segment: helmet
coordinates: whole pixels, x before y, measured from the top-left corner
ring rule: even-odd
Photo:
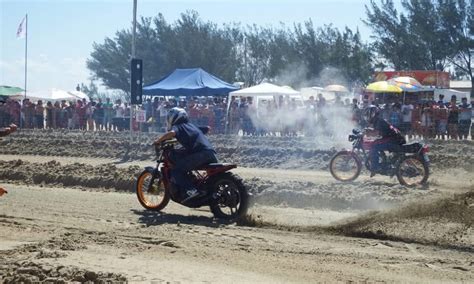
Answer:
[[[174,107],[170,109],[167,116],[168,130],[170,130],[172,126],[177,124],[182,123],[188,122],[188,116],[186,111],[182,108],[176,107]]]
[[[364,119],[369,123],[373,123],[374,119],[374,118],[378,116],[380,111],[379,107],[373,105],[369,105],[364,111]]]

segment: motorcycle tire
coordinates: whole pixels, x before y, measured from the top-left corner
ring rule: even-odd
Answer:
[[[213,177],[209,184],[209,190],[212,190],[212,196],[210,202],[210,209],[216,218],[228,220],[234,220],[244,216],[247,212],[249,204],[249,194],[247,189],[244,185],[242,179],[237,175],[230,172],[226,172]],[[223,209],[228,208],[230,212]]]
[[[354,152],[350,151],[340,151],[335,154],[332,158],[330,162],[329,167],[331,174],[336,180],[344,182],[348,182],[353,181],[358,178],[361,172],[362,168],[362,164],[360,160]],[[346,178],[343,174],[337,167],[339,159],[343,159],[344,165],[342,166],[348,166],[349,162],[353,162],[355,165],[355,167],[352,171]]]
[[[400,184],[409,187],[413,187],[424,184],[427,182],[429,175],[429,166],[422,158],[414,156],[406,156],[397,166],[396,171],[396,175],[398,180]],[[418,172],[421,168],[423,170],[423,174],[421,176],[421,180],[418,176]],[[411,182],[407,179],[411,176],[415,177],[416,175],[417,179]],[[418,164],[418,169],[414,169],[414,164]],[[406,169],[405,165],[405,164],[412,167]]]
[[[136,191],[138,200],[143,207],[148,210],[159,211],[165,208],[168,203],[170,199],[169,193],[164,187],[163,183],[162,178],[158,177],[152,180],[153,174],[153,170],[146,169],[139,176],[136,183]],[[153,180],[153,185],[147,184],[148,183]],[[153,197],[157,197],[157,201],[153,201]]]

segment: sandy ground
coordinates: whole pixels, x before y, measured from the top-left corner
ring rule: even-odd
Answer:
[[[0,176],[9,193],[0,198],[0,282],[45,281],[60,283],[64,281],[171,283],[208,282],[216,283],[363,282],[437,283],[474,281],[474,178],[470,169],[474,144],[457,143],[449,153],[449,160],[460,167],[444,167],[435,163],[429,185],[425,188],[407,189],[388,177],[369,178],[365,173],[355,182],[348,184],[337,183],[324,168],[324,161],[331,150],[310,150],[321,155],[315,158],[279,157],[280,161],[305,160],[298,169],[289,170],[284,167],[253,167],[265,153],[256,151],[245,167],[234,170],[242,177],[253,194],[255,203],[249,214],[254,223],[226,224],[214,219],[206,207],[195,211],[171,202],[162,213],[144,211],[133,193],[134,176],[144,166],[153,165],[152,157],[125,159],[114,151],[124,145],[123,138],[114,134],[102,137],[91,137],[80,134],[44,133],[21,133],[17,142],[11,137],[9,141],[11,149],[0,156]],[[87,154],[75,154],[73,139],[97,143],[96,148]],[[55,155],[47,149],[53,145],[67,145],[71,155]],[[271,138],[273,149],[291,147],[291,142]],[[37,139],[37,156],[23,146]],[[216,137],[217,143],[225,144],[230,138]],[[114,147],[102,142],[111,139],[120,147]],[[252,148],[253,141],[247,141],[244,152]],[[468,156],[457,157],[460,146]],[[321,162],[311,169],[305,165],[315,161]],[[114,153],[118,156],[105,157],[100,153]],[[435,147],[452,149],[443,144]],[[8,146],[3,141],[0,150]]]

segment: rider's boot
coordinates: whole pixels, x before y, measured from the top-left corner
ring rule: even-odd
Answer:
[[[196,189],[190,189],[186,191],[186,196],[182,201],[182,203],[185,203],[190,200],[199,196],[201,196],[205,193]]]

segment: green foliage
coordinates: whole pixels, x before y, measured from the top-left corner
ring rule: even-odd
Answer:
[[[317,83],[321,81],[315,80],[326,67],[338,70],[339,77],[346,82],[367,82],[372,72],[371,61],[371,52],[368,45],[361,41],[359,32],[354,32],[347,28],[342,32],[330,26],[316,29],[310,20],[291,29],[282,25],[278,28],[252,26],[242,27],[236,24],[228,24],[220,27],[213,23],[201,20],[195,11],[187,11],[175,23],[169,24],[161,14],[151,18],[142,18],[137,25],[136,56],[144,60],[144,84],[149,84],[172,72],[176,68],[189,68],[200,67],[230,82],[242,81],[247,85],[254,85],[266,80],[301,86],[308,82]],[[91,58],[87,61],[87,65],[94,75],[94,79],[100,79],[106,87],[129,92],[129,87],[131,48],[131,30],[117,31],[114,38],[106,38],[102,44],[94,43]],[[291,81],[287,76],[292,75]]]
[[[374,33],[374,47],[378,54],[387,60],[393,68],[398,70],[409,69],[414,70],[418,69],[425,70],[444,70],[452,66],[458,75],[463,75],[471,79],[474,85],[473,69],[474,59],[474,7],[472,1],[460,0],[402,0],[404,13],[396,11],[393,0],[381,0],[379,5],[372,0],[366,8],[367,18],[364,22],[371,27]]]

